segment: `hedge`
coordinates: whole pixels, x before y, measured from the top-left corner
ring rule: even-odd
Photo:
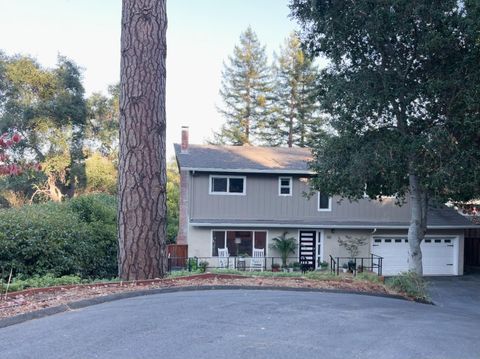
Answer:
[[[3,271],[4,279],[12,267],[17,278],[36,276],[42,276],[48,274],[58,277],[68,275],[74,275],[83,278],[111,278],[117,275],[116,207],[115,198],[109,195],[101,194],[81,196],[65,202],[30,205],[19,208],[0,210],[0,267]]]

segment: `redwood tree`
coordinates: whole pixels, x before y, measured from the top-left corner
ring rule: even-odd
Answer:
[[[166,269],[165,251],[166,235],[166,188],[165,131],[166,126],[165,109],[166,51],[166,32],[167,24],[165,0],[123,0],[122,17],[121,56],[120,130],[118,227],[119,245],[119,277],[125,280],[133,280],[162,277]]]

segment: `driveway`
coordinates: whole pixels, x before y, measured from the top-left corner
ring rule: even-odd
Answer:
[[[381,358],[478,358],[478,334],[480,315],[446,312],[443,307],[422,304],[396,299],[347,294],[261,290],[204,291],[168,293],[120,300],[60,314],[0,329],[0,344],[2,358],[117,358],[183,358],[233,358]]]
[[[429,284],[428,288],[432,301],[438,306],[442,308],[446,311],[469,314],[480,316],[480,276],[479,272],[474,274],[468,274],[458,277],[432,277],[426,278]]]

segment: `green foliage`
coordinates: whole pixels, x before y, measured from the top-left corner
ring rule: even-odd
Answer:
[[[240,45],[235,46],[233,56],[229,57],[228,64],[224,64],[224,69],[222,75],[222,86],[220,93],[225,105],[218,110],[225,117],[226,121],[220,132],[215,134],[213,142],[221,144],[241,145],[250,143],[254,140],[254,136],[260,134],[262,127],[266,126],[265,120],[270,110],[271,84],[271,72],[267,62],[265,47],[261,45],[254,31],[250,27],[240,35]]]
[[[273,102],[274,110],[272,114],[269,129],[265,128],[261,131],[270,134],[269,145],[283,145],[305,147],[311,145],[321,125],[322,120],[319,114],[319,104],[317,98],[317,84],[319,73],[312,61],[302,50],[300,40],[296,34],[292,33],[285,41],[285,45],[280,50],[273,67],[274,75],[274,83]]]
[[[120,89],[119,84],[108,87],[108,96],[98,93],[92,94],[87,100],[87,118],[86,137],[89,142],[89,146],[91,150],[98,151],[104,156],[111,158],[118,156],[118,142],[119,120],[119,97]]]
[[[184,277],[194,275],[201,274],[201,271],[199,270],[192,271],[184,270],[175,270],[168,273],[168,278]]]
[[[50,274],[45,274],[47,275],[41,276],[36,275],[30,278],[26,279],[16,278],[10,283],[8,291],[13,292],[22,290],[30,288],[42,288],[56,286],[66,285],[81,284],[83,280],[78,276],[68,276],[56,277]],[[3,287],[6,288],[7,282],[3,280]]]
[[[409,272],[401,273],[400,275],[390,278],[386,279],[386,285],[397,291],[405,293],[409,296],[415,299],[423,301],[429,301],[429,297],[427,291],[427,285],[424,279],[420,276],[415,273],[416,272]]]
[[[114,164],[109,158],[105,157],[98,153],[93,153],[85,162],[87,183],[86,184],[86,192],[102,192],[111,194],[115,194],[117,191],[117,170]]]
[[[13,268],[16,275],[29,276],[50,274],[56,277],[67,275],[77,275],[83,278],[107,278],[116,276],[117,270],[116,209],[115,200],[112,196],[104,195],[90,195],[78,197],[62,203],[50,203],[27,206],[12,209],[0,210],[0,266],[6,270]]]
[[[474,198],[480,191],[479,141],[480,113],[477,100],[480,93],[480,44],[478,40],[480,4],[476,1],[465,1],[461,7],[456,0],[433,2],[428,0],[385,2],[380,4],[366,0],[353,3],[341,1],[316,1],[313,7],[310,0],[293,0],[291,4],[292,14],[301,23],[303,43],[311,55],[324,55],[331,63],[322,73],[318,95],[324,110],[330,114],[332,131],[321,138],[315,147],[312,168],[316,173],[313,183],[315,189],[353,199],[362,199],[365,193],[372,198],[389,195],[402,199],[410,191],[409,174],[418,176],[422,188],[429,197],[442,200]]]
[[[353,278],[356,280],[373,282],[374,283],[382,283],[381,277],[374,273],[364,272],[360,272],[362,273],[357,273],[357,275]]]
[[[285,232],[280,236],[272,239],[273,242],[270,246],[272,249],[277,250],[280,254],[282,261],[282,266],[285,267],[287,266],[287,261],[289,254],[294,254],[297,246],[297,242],[295,238],[291,237],[287,238],[288,232]]]
[[[344,239],[340,237],[338,238],[338,242],[340,247],[344,247],[348,252],[352,258],[353,258],[358,256],[360,247],[362,247],[367,243],[368,239],[365,237],[353,237],[346,235]]]
[[[305,277],[309,279],[315,280],[340,281],[342,280],[342,278],[328,271],[309,271],[305,273]]]
[[[180,178],[176,162],[172,159],[167,165],[167,243],[175,243],[178,232],[179,220],[179,207],[180,185]]]
[[[198,266],[198,270],[202,273],[206,272],[207,267],[208,269],[209,263],[208,261],[202,261],[200,262],[199,262]]]
[[[411,225],[409,229],[410,263],[418,274],[422,272],[420,243],[426,233],[428,206],[449,201],[466,201],[480,196],[480,111],[478,99],[480,95],[480,45],[478,34],[480,30],[480,2],[449,0],[434,2],[429,0],[376,2],[368,0],[348,2],[338,0],[329,1],[291,0],[292,15],[301,23],[303,44],[310,55],[322,55],[330,61],[328,67],[321,72],[318,95],[322,108],[329,116],[329,132],[321,134],[314,146],[311,168],[315,174],[311,182],[312,189],[354,200],[365,198],[378,199],[384,196],[395,196],[399,205],[410,195]]]
[[[73,61],[59,55],[57,65],[51,69],[44,68],[33,58],[25,56],[8,56],[0,55],[0,133],[15,128],[24,138],[14,151],[14,157],[20,164],[32,162],[42,164],[43,169],[32,178],[23,176],[21,180],[8,178],[2,188],[15,192],[22,192],[35,201],[55,200],[60,201],[65,197],[72,197],[76,194],[83,193],[89,181],[93,191],[105,191],[115,193],[112,175],[118,148],[118,137],[119,91],[118,86],[110,86],[108,96],[93,94],[87,101],[83,88],[80,68]],[[92,179],[88,180],[85,165],[85,154],[99,152],[110,159],[110,164],[102,163],[96,155],[90,162]]]

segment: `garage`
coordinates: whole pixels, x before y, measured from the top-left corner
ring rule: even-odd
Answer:
[[[458,249],[457,238],[453,237],[427,237],[421,244],[423,267],[424,275],[458,275],[458,261],[456,261]],[[408,271],[409,255],[409,246],[407,237],[374,237],[372,245],[372,253],[377,255],[383,257],[383,266],[382,271],[384,275],[395,275],[402,272]]]

